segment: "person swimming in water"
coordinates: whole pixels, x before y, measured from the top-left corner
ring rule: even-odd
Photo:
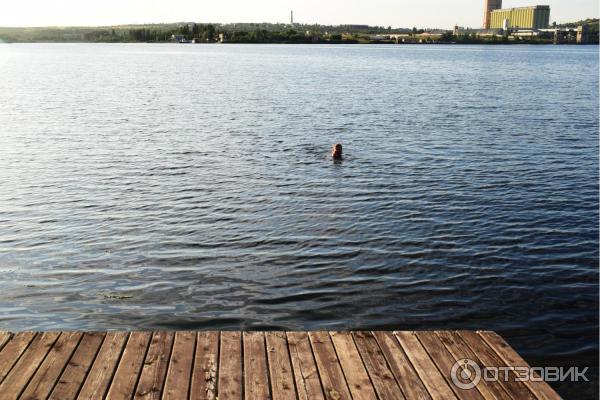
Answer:
[[[342,158],[342,145],[338,143],[334,145],[332,149],[332,158],[335,160],[341,160]]]

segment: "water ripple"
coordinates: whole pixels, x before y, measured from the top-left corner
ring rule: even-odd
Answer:
[[[532,362],[596,363],[598,320],[598,47],[360,46],[259,46],[45,45],[0,45],[0,291],[0,329],[346,329],[490,329],[499,331]],[[333,142],[343,142],[347,159],[334,165],[326,155]]]

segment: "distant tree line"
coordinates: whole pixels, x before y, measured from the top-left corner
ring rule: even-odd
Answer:
[[[588,29],[589,41],[590,44],[598,44],[600,40],[599,33],[599,18],[589,19],[577,21],[576,22],[566,23],[558,25],[559,27],[568,28],[576,28],[579,26],[583,26],[587,25]]]
[[[257,30],[248,32],[244,31],[236,31],[224,33],[224,41],[232,43],[319,43],[357,43],[357,40],[351,37],[345,38],[340,34],[332,33],[323,34],[321,33],[308,31],[304,32],[299,32],[293,29],[289,29],[282,31],[277,31]]]
[[[26,28],[0,28],[0,41],[11,42],[166,42],[171,40],[173,36],[204,42],[215,42],[222,33],[226,41],[238,43],[273,43],[353,42],[353,39],[343,39],[342,34],[350,32],[354,34],[379,34],[391,31],[391,27],[360,25],[345,25],[333,26],[312,24],[304,25],[296,24],[292,27],[288,24],[253,23],[220,24],[178,23],[173,24],[127,25],[104,27]],[[402,31],[411,32],[407,29]]]
[[[440,36],[439,42],[447,43],[470,44],[500,43],[508,43],[509,41],[508,36],[498,35],[493,35],[490,37],[483,37],[475,33],[465,33],[454,35],[452,31],[446,31]]]
[[[561,27],[570,28],[576,28],[579,26],[587,25],[589,28],[589,32],[592,33],[598,33],[599,29],[599,19],[597,18],[593,18],[595,19],[590,19],[582,20],[574,22],[560,24],[557,26]]]

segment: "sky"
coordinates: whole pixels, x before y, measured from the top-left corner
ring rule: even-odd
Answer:
[[[295,22],[327,24],[364,24],[395,27],[448,28],[458,25],[468,27],[479,27],[482,22],[484,0],[428,0],[424,1],[406,0],[188,0],[0,0],[0,26],[89,26],[140,23],[189,22],[289,22],[290,10],[294,10]],[[599,15],[599,0],[504,0],[503,8],[543,4],[551,6],[551,21],[568,22]]]

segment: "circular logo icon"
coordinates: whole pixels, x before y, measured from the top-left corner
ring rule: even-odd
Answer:
[[[459,388],[465,390],[470,390],[477,386],[481,379],[481,370],[475,361],[468,359],[461,359],[454,364],[451,371],[451,377],[454,384]]]

